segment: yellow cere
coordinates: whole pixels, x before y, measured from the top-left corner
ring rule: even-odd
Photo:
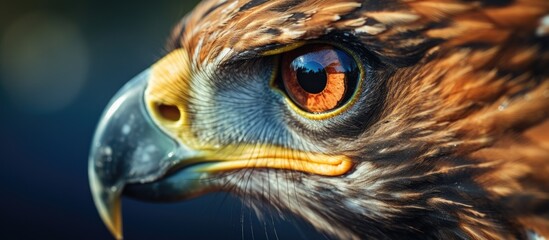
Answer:
[[[178,139],[184,144],[192,148],[198,148],[203,145],[191,133],[187,110],[189,101],[191,86],[191,68],[190,57],[185,49],[180,48],[173,51],[161,59],[151,67],[151,74],[145,94],[145,99],[148,110],[154,121],[173,137]]]

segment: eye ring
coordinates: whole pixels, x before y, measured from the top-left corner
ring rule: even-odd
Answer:
[[[354,55],[345,48],[323,43],[313,43],[302,46],[282,54],[279,72],[279,87],[287,96],[286,101],[291,108],[299,114],[309,118],[317,120],[329,118],[338,115],[354,104],[361,89],[361,83],[364,74],[363,67]]]

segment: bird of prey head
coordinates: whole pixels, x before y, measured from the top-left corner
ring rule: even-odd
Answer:
[[[251,200],[245,202],[259,213],[267,203],[276,212],[302,217],[319,231],[340,239],[432,238],[455,239],[523,239],[534,236],[549,236],[549,0],[276,0],[208,0],[201,3],[175,27],[169,45],[169,53],[126,85],[109,104],[98,126],[90,155],[89,174],[94,200],[102,218],[116,237],[121,238],[120,199],[122,195],[153,201],[183,200],[214,191],[224,191]]]

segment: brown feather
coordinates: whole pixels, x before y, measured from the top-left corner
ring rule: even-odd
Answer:
[[[281,0],[252,5],[247,1],[204,1],[186,20],[184,30],[174,30],[175,44],[188,50],[193,63],[193,72],[243,56],[251,58],[261,56],[268,51],[292,44],[320,38],[335,31],[344,32],[357,39],[389,69],[393,69],[385,83],[387,92],[377,121],[369,126],[356,142],[382,158],[392,152],[414,149],[418,153],[396,165],[372,161],[384,174],[411,168],[431,170],[413,175],[417,179],[440,175],[451,176],[462,171],[474,171],[467,175],[475,186],[482,189],[482,197],[463,192],[459,196],[476,204],[434,196],[425,201],[427,206],[395,205],[395,212],[409,207],[442,211],[452,206],[460,209],[447,214],[457,217],[462,232],[472,239],[498,239],[517,238],[516,231],[533,230],[549,239],[549,49],[547,37],[536,35],[542,18],[549,15],[549,0],[514,0],[495,4],[491,1],[432,0],[356,1],[317,0],[301,1]],[[353,234],[334,233],[333,226],[328,226],[317,219],[309,219],[316,226],[339,237],[357,237]],[[424,194],[414,189],[408,189],[400,197],[412,202]],[[393,182],[385,175],[380,175],[368,181]],[[478,205],[499,208],[500,214],[488,209],[478,209]],[[290,209],[297,215],[310,216],[301,209]],[[394,140],[398,145],[380,145],[382,140],[388,142]],[[456,161],[445,161],[437,156],[442,156]]]

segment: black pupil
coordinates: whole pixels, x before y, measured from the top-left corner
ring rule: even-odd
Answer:
[[[297,80],[300,86],[307,92],[312,94],[316,94],[322,92],[325,88],[327,84],[327,75],[325,70],[322,65],[316,62],[311,61],[304,64],[300,66],[296,69],[296,74]]]

